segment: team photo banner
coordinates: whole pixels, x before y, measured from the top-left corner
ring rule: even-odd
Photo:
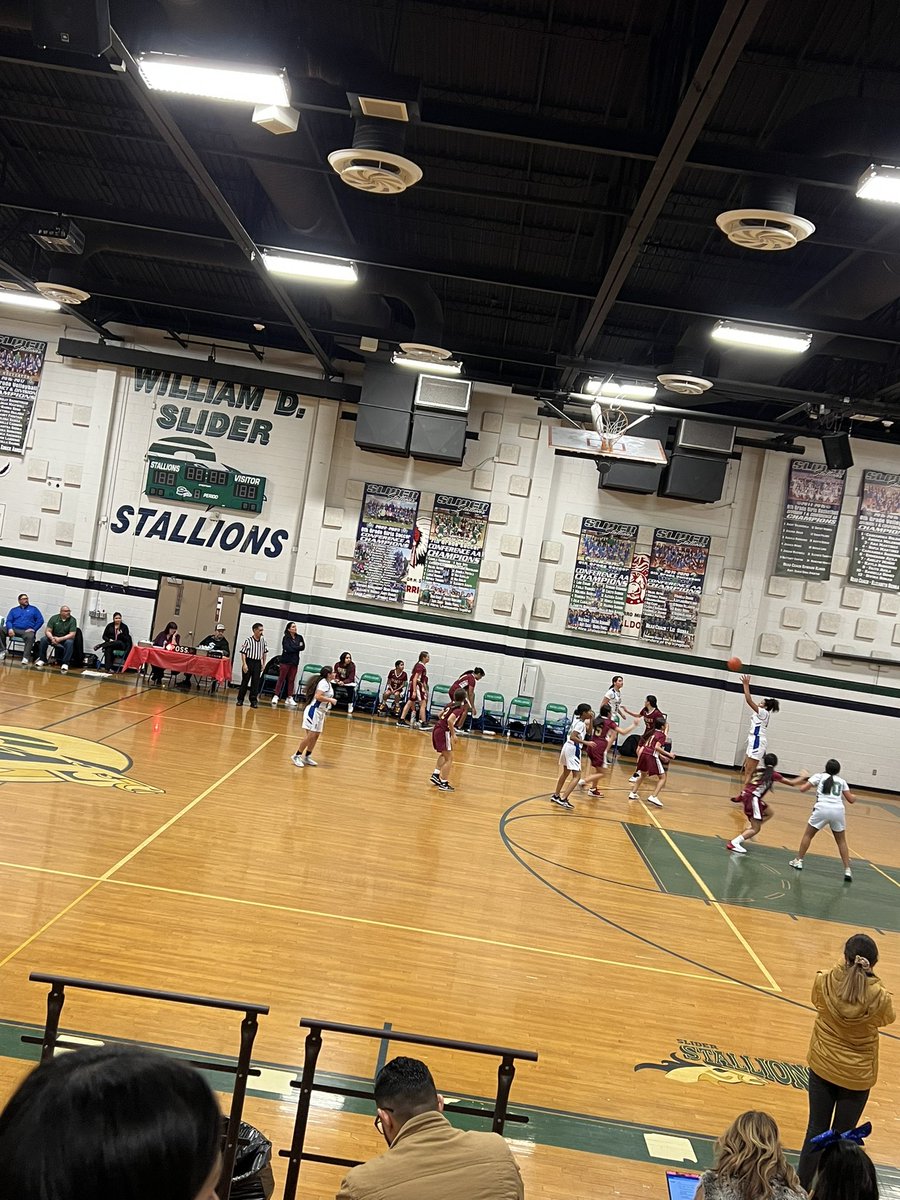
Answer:
[[[834,549],[845,486],[845,471],[830,469],[822,463],[794,459],[791,464],[774,575],[826,580],[830,578]]]
[[[644,600],[641,635],[644,640],[669,646],[689,649],[693,647],[711,540],[710,536],[670,530],[656,529],[651,551],[646,595]]]
[[[900,591],[900,475],[865,469],[863,474],[855,536],[852,550],[848,583],[888,591]]]
[[[404,597],[420,497],[420,491],[367,482],[365,487],[348,592],[356,598],[400,602]]]
[[[584,517],[582,522],[566,624],[567,628],[596,633],[621,634],[631,569],[638,535],[638,526]]]
[[[47,346],[46,342],[4,335],[0,335],[0,453],[24,454],[37,399]]]
[[[435,498],[431,521],[430,537],[426,552],[419,599],[422,606],[471,614],[474,611],[490,508],[489,502],[439,494]]]

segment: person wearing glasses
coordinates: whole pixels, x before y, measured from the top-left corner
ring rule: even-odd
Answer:
[[[343,1181],[336,1200],[444,1200],[452,1196],[454,1200],[522,1200],[525,1191],[518,1167],[505,1140],[498,1133],[457,1130],[443,1114],[444,1098],[437,1092],[431,1073],[422,1061],[400,1056],[388,1062],[377,1075],[373,1091],[377,1110],[374,1125],[389,1147],[387,1153],[351,1169]]]

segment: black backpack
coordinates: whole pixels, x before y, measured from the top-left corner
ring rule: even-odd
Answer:
[[[639,738],[637,734],[632,734],[626,738],[619,748],[619,753],[623,756],[632,758],[636,758]]]

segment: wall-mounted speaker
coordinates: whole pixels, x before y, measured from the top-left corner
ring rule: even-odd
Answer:
[[[821,440],[826,461],[826,465],[830,469],[846,470],[854,465],[849,436],[845,432],[822,436]]]
[[[679,422],[675,447],[689,451],[693,450],[728,455],[733,451],[735,434],[735,428],[732,426],[692,419],[683,419]]]
[[[111,46],[109,0],[32,0],[32,36],[35,44],[43,48],[69,51],[98,58]]]
[[[414,458],[462,466],[465,453],[467,422],[465,417],[457,417],[446,414],[432,414],[420,411],[415,411],[413,418],[409,449],[409,453]]]
[[[721,497],[729,459],[718,457],[673,453],[659,489],[659,496],[696,502],[707,503],[718,501]]]

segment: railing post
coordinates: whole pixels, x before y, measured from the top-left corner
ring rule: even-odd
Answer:
[[[503,1135],[508,1109],[508,1102],[515,1075],[514,1059],[509,1056],[504,1056],[498,1069],[498,1083],[492,1127],[493,1132]]]
[[[305,1049],[304,1062],[299,1091],[298,1109],[295,1121],[283,1196],[283,1200],[294,1200],[296,1193],[310,1110],[317,1060],[322,1044],[321,1028],[312,1027],[305,1040]]]
[[[65,985],[54,981],[51,986],[47,999],[47,1013],[42,1044],[40,1062],[44,1063],[49,1061],[53,1058],[58,1037],[60,1018],[65,998]]]
[[[253,1045],[258,1028],[258,1022],[256,1013],[247,1012],[241,1024],[240,1045],[223,1156],[223,1166],[217,1189],[220,1200],[228,1200],[231,1189],[239,1138],[239,1133],[248,1080]]]

